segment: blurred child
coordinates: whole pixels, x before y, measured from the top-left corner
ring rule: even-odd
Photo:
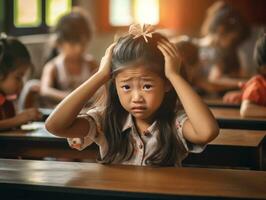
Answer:
[[[223,86],[225,90],[237,88],[239,79],[243,78],[244,72],[240,65],[238,54],[238,48],[241,43],[249,36],[249,29],[243,19],[239,14],[233,7],[226,3],[222,1],[217,1],[208,9],[207,14],[202,27],[202,33],[204,37],[197,41],[199,48],[200,46],[199,53],[200,58],[203,67],[202,70],[208,80],[218,85]]]
[[[241,103],[240,114],[245,117],[266,117],[266,34],[263,34],[257,41],[255,46],[254,53],[254,58],[258,65],[257,70],[258,74],[251,78],[250,80],[243,84],[243,82],[240,86],[243,90],[227,93],[224,97],[224,101],[230,103]]]
[[[211,94],[217,92],[224,91],[224,87],[218,84],[211,82],[207,79],[206,79],[202,73],[201,68],[201,63],[199,59],[199,50],[198,46],[194,43],[192,38],[189,37],[184,35],[185,36],[179,36],[175,38],[172,40],[174,43],[181,58],[182,62],[181,63],[181,73],[186,80],[193,86],[200,95],[206,95]]]
[[[102,59],[99,69],[93,76],[62,101],[46,121],[46,127],[49,132],[62,137],[67,137],[71,147],[82,150],[94,142],[99,146],[100,153],[97,160],[102,163],[115,163],[135,165],[180,166],[183,159],[190,152],[198,153],[202,151],[205,145],[218,135],[218,125],[208,108],[185,80],[180,75],[180,59],[176,47],[160,34],[155,32],[151,25],[131,25],[127,35],[120,38],[117,42],[110,45]],[[101,106],[91,108],[86,115],[78,115],[83,106],[99,87],[107,83],[108,89],[106,102]],[[177,101],[177,95],[185,110],[178,110]]]
[[[68,94],[91,76],[95,71],[97,67],[97,64],[91,55],[85,54],[89,42],[90,42],[92,35],[92,28],[85,13],[81,10],[75,10],[75,8],[72,12],[62,17],[59,21],[55,27],[54,31],[56,39],[56,46],[58,50],[59,54],[45,65],[43,71],[41,79],[41,95],[55,101],[57,103],[64,99]]]
[[[92,37],[92,25],[88,17],[82,9],[74,8],[72,12],[62,17],[54,28],[53,34],[54,46],[52,50],[53,55],[48,56],[50,60],[46,63],[43,69],[41,80],[29,80],[25,86],[22,93],[22,97],[19,102],[20,108],[21,109],[34,106],[39,107],[53,108],[73,90],[90,77],[97,69],[98,65],[91,55],[86,53],[88,45]]]
[[[41,114],[38,110],[33,108],[24,111],[20,113],[16,114],[15,109],[13,103],[10,99],[11,95],[13,97],[19,95],[23,85],[23,78],[26,72],[31,66],[31,61],[29,53],[26,48],[21,42],[16,39],[11,37],[7,37],[2,35],[0,38],[0,129],[5,129],[14,128],[31,121],[38,120],[41,118]]]

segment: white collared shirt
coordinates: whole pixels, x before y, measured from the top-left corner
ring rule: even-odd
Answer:
[[[119,164],[136,165],[146,165],[145,162],[148,157],[157,149],[158,141],[158,137],[159,131],[156,125],[156,120],[143,134],[139,134],[136,128],[132,115],[129,114],[122,129],[122,132],[129,131],[131,143],[133,144],[133,153],[132,157],[128,160]],[[88,121],[90,129],[87,135],[83,138],[68,138],[69,145],[73,148],[80,150],[82,150],[94,142],[99,146],[100,154],[102,159],[106,154],[108,150],[108,144],[105,136],[102,130],[102,125],[103,119],[102,115],[103,113],[103,109],[95,108],[90,110],[84,115],[78,116],[84,118]],[[179,112],[176,119],[177,137],[180,139],[186,150],[186,152],[179,156],[179,160],[175,162],[179,166],[182,160],[186,157],[189,152],[198,153],[202,152],[204,150],[205,146],[193,144],[185,140],[182,133],[182,128],[184,123],[188,118],[184,112]]]

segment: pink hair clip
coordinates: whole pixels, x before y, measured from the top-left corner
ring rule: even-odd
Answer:
[[[148,42],[147,36],[148,37],[152,38],[152,34],[154,33],[155,27],[151,25],[147,24],[132,24],[129,29],[129,34],[135,35],[134,36],[133,40],[134,39],[135,39],[142,36],[144,38],[145,42]]]

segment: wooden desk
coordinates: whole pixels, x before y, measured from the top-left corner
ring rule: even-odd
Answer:
[[[265,137],[266,131],[256,131],[221,129],[220,134],[213,142],[209,144],[203,152],[199,154],[190,154],[184,162],[185,165],[209,166],[222,167],[236,167],[245,169],[266,170],[265,158]],[[78,151],[69,147],[65,138],[60,138],[53,135],[42,129],[41,130],[30,132],[20,130],[8,132],[0,133],[0,158],[12,158],[37,159],[42,159],[45,157],[64,158],[78,161],[85,160],[88,162],[95,162],[98,148],[95,144],[88,147],[81,151]]]
[[[63,195],[64,199],[110,199],[135,199],[139,198],[164,199],[174,199],[178,198],[187,199],[237,199],[241,198],[258,199],[266,199],[266,192],[265,188],[266,182],[266,172],[256,171],[249,171],[221,169],[189,168],[177,168],[171,167],[160,168],[111,165],[104,165],[92,163],[79,163],[51,161],[10,160],[4,159],[0,159],[0,187],[1,195],[7,194],[9,199],[18,199],[22,196],[26,199],[55,199]]]
[[[70,148],[65,138],[60,138],[53,135],[43,129],[41,129],[34,131],[26,131],[20,130],[5,132],[0,132],[0,158],[15,158],[20,157],[24,158],[41,159],[45,157],[61,158],[82,160],[86,159],[86,161],[91,162],[95,162],[98,149],[97,145],[92,145],[88,148],[87,148],[82,151],[78,151],[74,149]]]
[[[266,170],[266,131],[250,130],[226,129],[221,129],[218,137],[210,143],[202,153],[198,154],[191,154],[183,161],[184,165],[193,165],[214,167],[237,168],[245,169]]]
[[[209,107],[216,108],[233,108],[240,109],[240,104],[236,104],[226,103],[223,102],[222,98],[205,98],[204,101]]]
[[[244,118],[240,116],[240,112],[239,109],[227,108],[211,108],[211,110],[217,120],[220,127],[221,128],[239,129],[258,130],[266,130],[266,118]]]

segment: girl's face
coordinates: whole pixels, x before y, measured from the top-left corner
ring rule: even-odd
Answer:
[[[220,47],[224,48],[228,48],[235,42],[238,37],[238,33],[236,32],[229,32],[227,33],[219,33],[217,36],[217,43]]]
[[[60,51],[64,53],[65,55],[66,56],[72,58],[79,58],[83,55],[87,48],[87,43],[85,40],[84,43],[74,42],[63,42],[59,45]]]
[[[13,71],[9,72],[5,77],[1,77],[0,80],[0,89],[4,94],[9,95],[19,94],[23,86],[23,78],[28,68],[28,66],[27,65],[23,65],[18,67]]]
[[[154,72],[148,69],[145,65],[140,64],[135,67],[130,67],[119,72],[116,77],[115,80],[116,87],[120,102],[124,109],[133,115],[136,119],[145,120],[149,121],[152,120],[153,114],[157,111],[161,104],[164,98],[165,92],[169,90],[169,84],[164,80],[160,76]]]

